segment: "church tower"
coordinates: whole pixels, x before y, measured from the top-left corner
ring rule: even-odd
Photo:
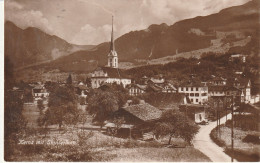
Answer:
[[[116,53],[114,44],[113,31],[113,15],[112,17],[112,25],[111,40],[110,47],[110,51],[108,55],[108,65],[106,66],[113,68],[118,68],[118,60],[117,51]]]

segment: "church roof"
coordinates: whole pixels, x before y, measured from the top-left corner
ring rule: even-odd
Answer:
[[[108,75],[106,76],[98,76],[96,77],[100,77],[115,78],[128,78],[130,77],[121,70],[122,69],[107,67],[99,67],[94,71],[102,71]]]
[[[114,41],[113,34],[113,15],[112,17],[112,27],[111,38],[110,51],[113,51],[111,52],[115,51]]]

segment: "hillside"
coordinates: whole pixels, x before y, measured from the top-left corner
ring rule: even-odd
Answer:
[[[70,44],[64,40],[56,36],[47,34],[37,28],[31,27],[24,29],[24,30],[18,27],[13,23],[9,21],[5,21],[5,56],[8,56],[13,63],[15,68],[19,68],[28,66],[33,64],[33,65],[45,62],[54,60],[60,57],[67,55],[71,53],[82,49],[86,50],[87,49],[93,48],[93,46],[82,46]]]
[[[180,21],[170,26],[165,24],[157,25],[152,25],[148,28],[144,30],[130,32],[116,39],[115,44],[119,57],[121,69],[126,65],[130,65],[129,68],[145,64],[148,60],[152,63],[160,64],[161,60],[160,58],[166,57],[166,60],[168,60],[167,56],[173,56],[177,55],[179,57],[193,56],[192,54],[199,56],[204,53],[212,52],[221,53],[226,53],[232,48],[234,52],[240,53],[239,49],[234,51],[235,47],[244,47],[249,43],[255,45],[251,46],[248,46],[247,52],[252,52],[256,54],[259,47],[258,30],[260,26],[259,23],[259,13],[260,1],[253,0],[243,5],[228,8],[223,10],[218,13],[207,16],[201,16]],[[73,71],[77,70],[90,72],[88,71],[94,70],[93,65],[102,65],[106,64],[106,58],[110,44],[107,42],[99,45],[92,51],[78,51],[44,66],[51,68],[57,68],[63,71]],[[248,35],[251,39],[247,39]],[[65,63],[66,67],[63,66]]]
[[[158,64],[164,64],[175,61],[180,57],[187,58],[191,57],[200,58],[201,55],[209,53],[221,54],[232,53],[242,53],[250,56],[259,54],[259,31],[260,25],[259,20],[260,10],[259,12],[260,2],[256,0],[253,0],[243,5],[231,7],[223,10],[218,13],[206,16],[201,16],[177,22],[170,26],[163,24],[150,26],[144,30],[130,32],[122,36],[115,40],[115,44],[116,50],[119,56],[119,67],[127,69],[133,68],[139,66]],[[90,50],[82,50],[74,52],[66,56],[62,57],[50,62],[35,66],[29,69],[18,72],[29,74],[27,71],[37,71],[41,69],[42,73],[54,70],[65,72],[88,73],[92,71],[98,66],[102,66],[106,64],[109,47],[109,41],[96,46]],[[40,73],[34,72],[31,74],[38,74]]]

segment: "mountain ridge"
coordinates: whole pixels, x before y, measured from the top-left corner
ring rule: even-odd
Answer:
[[[134,66],[136,65],[145,64],[151,60],[160,60],[160,58],[165,58],[181,54],[189,56],[189,53],[198,53],[202,48],[204,53],[211,52],[217,52],[222,50],[220,49],[227,46],[226,53],[231,49],[235,52],[240,52],[237,47],[245,47],[247,53],[257,53],[259,38],[256,37],[259,35],[258,30],[260,26],[259,21],[259,12],[258,8],[260,3],[259,1],[254,0],[244,4],[224,9],[217,13],[205,16],[200,16],[193,18],[181,20],[169,26],[165,23],[159,24],[152,24],[146,29],[136,31],[132,31],[121,36],[115,40],[115,47],[118,54],[120,63],[129,63]],[[77,71],[90,72],[98,66],[106,65],[107,59],[107,55],[109,51],[109,42],[105,42],[86,50],[82,49],[63,56],[49,62],[41,64],[41,66],[37,66],[37,68],[52,69],[57,69],[68,72]],[[236,43],[245,40],[247,36],[253,37],[245,44]],[[251,40],[255,41],[253,44]]]

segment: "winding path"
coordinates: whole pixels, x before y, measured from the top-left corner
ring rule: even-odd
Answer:
[[[207,156],[214,162],[231,162],[231,157],[224,153],[224,149],[220,147],[211,140],[210,135],[211,130],[213,130],[216,126],[216,121],[212,122],[209,122],[209,124],[204,126],[205,125],[201,126],[201,127],[198,133],[195,137],[193,141],[194,147],[199,150]],[[226,119],[225,115],[224,117],[220,119],[221,124],[225,123]],[[231,114],[228,114],[227,119],[231,119]],[[235,158],[234,161],[236,161]]]

